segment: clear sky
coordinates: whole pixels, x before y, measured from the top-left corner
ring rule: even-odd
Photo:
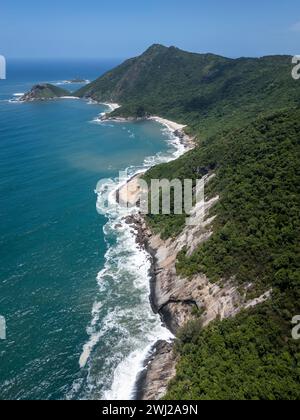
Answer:
[[[232,57],[243,56],[258,56],[270,54],[300,54],[300,0],[294,0],[79,0],[1,0],[0,9],[0,54],[10,57],[43,58],[123,58],[137,55],[154,43],[161,43],[168,46],[174,45],[186,50],[198,52],[210,52]]]

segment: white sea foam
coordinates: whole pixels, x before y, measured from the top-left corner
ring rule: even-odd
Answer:
[[[119,364],[114,373],[113,382],[110,390],[104,392],[103,399],[106,400],[132,400],[134,397],[134,386],[139,375],[144,368],[144,362],[148,356],[149,356],[154,344],[159,340],[163,340],[168,341],[173,338],[168,330],[160,328],[152,329],[152,334],[148,334],[145,338],[149,341],[149,345],[143,349],[138,349],[134,351]]]
[[[87,369],[87,378],[85,382],[75,381],[71,392],[67,398],[77,397],[84,399],[124,400],[132,399],[136,380],[143,367],[144,361],[155,343],[159,340],[169,340],[173,338],[172,334],[162,325],[159,316],[153,313],[149,302],[151,261],[148,253],[136,243],[136,237],[135,233],[125,220],[126,216],[139,210],[115,206],[109,210],[105,208],[103,200],[103,190],[97,192],[97,210],[106,215],[108,222],[103,228],[108,247],[105,257],[105,266],[99,273],[97,278],[99,295],[93,306],[91,322],[87,329],[89,340],[84,346],[79,363],[81,368]],[[115,192],[134,175],[141,172],[157,164],[175,159],[184,153],[186,149],[179,139],[167,128],[163,128],[163,132],[172,149],[167,153],[159,153],[155,156],[147,157],[141,167],[128,167],[128,180],[112,180],[107,186],[112,191],[108,200],[115,200]],[[96,352],[100,343],[104,344],[116,334],[119,338],[114,344],[113,353],[105,356]],[[139,297],[133,301],[132,306],[122,306],[122,301],[132,295]],[[100,378],[96,366],[101,358],[101,377],[105,371],[107,378]],[[78,395],[81,386],[84,390]],[[107,308],[108,303],[115,306]],[[116,238],[112,245],[112,237]]]
[[[13,98],[8,100],[4,100],[7,102],[12,103],[19,103],[19,104],[23,102],[19,100],[21,99],[20,98],[25,94],[23,93],[14,93],[13,96]]]
[[[120,108],[120,105],[116,103],[101,103],[104,105],[108,107],[109,108],[109,112],[112,112]]]
[[[21,101],[20,98],[15,98],[17,99],[10,99],[5,101],[7,102],[17,104],[21,104],[25,103]]]
[[[79,100],[80,98],[79,97],[71,96],[64,96],[57,98],[60,99],[66,99]]]
[[[81,82],[76,82],[76,81],[74,82],[70,80],[65,80],[63,81],[59,81],[51,82],[51,84],[58,86],[66,85],[79,84],[88,84],[92,82],[89,80],[85,80]]]
[[[109,248],[105,256],[106,260],[105,267],[98,275],[97,279],[100,293],[104,295],[108,293],[112,286],[119,283],[122,289],[122,281],[128,283],[130,288],[124,292],[129,295],[138,291],[139,301],[131,307],[122,308],[119,304],[110,310],[104,319],[99,323],[101,316],[100,312],[102,307],[97,301],[94,305],[91,323],[87,330],[90,338],[84,349],[80,360],[82,368],[88,362],[89,375],[87,388],[92,393],[84,396],[88,398],[93,397],[97,380],[92,373],[93,367],[93,357],[89,358],[92,352],[102,338],[107,337],[111,331],[118,331],[120,339],[114,350],[114,354],[110,356],[109,365],[114,366],[114,372],[111,370],[111,380],[106,383],[102,383],[103,389],[98,398],[117,400],[133,398],[134,387],[138,374],[143,368],[143,362],[150,350],[157,340],[172,339],[171,333],[161,325],[160,318],[153,314],[149,303],[150,283],[149,271],[150,267],[150,259],[148,254],[140,248],[136,241],[135,235],[125,221],[124,216],[129,212],[125,209],[120,209],[109,215],[109,220],[104,229],[105,235],[110,236],[116,231],[116,223],[118,227],[118,234],[117,243]],[[99,197],[97,205],[102,208],[101,196]],[[128,349],[128,354],[123,354],[124,349]],[[135,335],[130,332],[136,328]]]

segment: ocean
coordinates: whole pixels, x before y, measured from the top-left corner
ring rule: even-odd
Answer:
[[[178,140],[163,126],[153,121],[130,123],[99,123],[96,116],[108,110],[106,106],[81,100],[63,99],[48,102],[18,103],[18,95],[29,90],[32,85],[39,82],[49,82],[63,85],[64,81],[76,77],[93,80],[118,63],[107,61],[92,61],[80,62],[75,61],[8,61],[7,80],[0,82],[0,213],[1,217],[0,236],[1,259],[0,276],[0,315],[5,317],[7,326],[7,340],[0,340],[0,399],[132,399],[136,378],[151,347],[158,339],[170,339],[170,333],[162,326],[160,318],[152,313],[149,301],[149,255],[138,247],[132,229],[123,221],[129,210],[117,208],[113,211],[104,209],[101,194],[96,191],[98,180],[107,179],[117,188],[119,171],[128,169],[128,177],[157,163],[174,159],[182,153]],[[73,91],[80,85],[65,85]]]

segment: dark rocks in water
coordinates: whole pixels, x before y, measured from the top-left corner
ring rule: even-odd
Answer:
[[[144,369],[140,374],[136,383],[135,400],[160,400],[166,393],[169,382],[176,374],[176,357],[173,348],[173,342],[158,341],[154,346],[150,354],[144,363]]]
[[[142,216],[139,214],[135,214],[137,215],[133,215],[127,216],[125,220],[126,224],[131,225],[133,228],[136,235],[136,243],[147,250],[148,252],[148,243],[149,237],[153,236],[151,232]]]

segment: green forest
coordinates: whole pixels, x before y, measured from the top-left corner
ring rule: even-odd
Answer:
[[[220,195],[220,200],[209,216],[216,215],[211,239],[198,248],[191,257],[187,257],[184,251],[178,255],[177,273],[187,277],[197,273],[205,273],[211,281],[220,283],[234,278],[238,286],[251,283],[252,287],[247,290],[247,299],[256,298],[267,290],[273,290],[272,301],[229,320],[219,321],[205,329],[201,328],[201,319],[193,321],[180,332],[176,348],[180,361],[177,367],[177,377],[170,385],[167,399],[272,399],[300,399],[300,358],[299,343],[293,340],[291,334],[291,320],[300,310],[300,251],[299,247],[300,227],[299,211],[300,205],[300,174],[299,163],[300,109],[295,109],[259,119],[241,129],[237,129],[224,135],[215,136],[179,160],[153,169],[146,177],[191,177],[211,171],[217,174],[206,190],[209,196]],[[166,237],[176,235],[185,222],[185,218],[179,215],[167,216],[149,216],[149,224]]]
[[[209,54],[191,54],[178,49],[154,45],[141,56],[128,61],[79,91],[77,95],[103,101],[118,102],[123,106],[111,115],[142,117],[149,115],[159,115],[188,125],[187,132],[197,138],[197,147],[175,161],[153,167],[144,178],[196,179],[211,173],[216,175],[206,188],[206,199],[219,195],[220,199],[206,217],[216,216],[213,223],[213,236],[188,257],[184,249],[177,257],[177,273],[188,278],[197,273],[204,273],[211,281],[221,283],[233,278],[239,288],[246,284],[252,284],[247,293],[247,298],[252,299],[271,289],[273,298],[263,304],[243,312],[231,319],[217,320],[206,328],[202,328],[201,317],[192,321],[181,330],[176,340],[176,352],[179,359],[176,378],[170,384],[166,399],[179,400],[244,400],[300,399],[300,342],[292,339],[292,318],[300,313],[300,190],[300,82],[291,78],[291,56],[275,56],[256,59],[244,58],[233,60]],[[164,238],[175,237],[183,228],[186,215],[148,215],[148,222],[152,229]]]

